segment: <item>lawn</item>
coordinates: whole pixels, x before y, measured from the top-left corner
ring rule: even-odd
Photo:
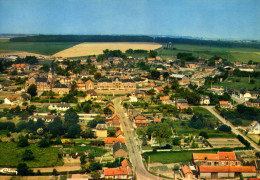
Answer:
[[[192,160],[192,153],[215,153],[218,151],[216,150],[194,150],[190,151],[175,151],[157,152],[147,152],[143,154],[150,156],[150,161],[151,163],[155,162],[159,162],[165,164],[173,163],[184,162],[188,162]]]
[[[91,153],[96,157],[100,157],[101,156],[107,152],[107,150],[103,148],[90,146],[91,145],[81,146],[77,145],[75,146],[65,147],[64,149],[66,153],[76,152],[81,153],[85,152],[86,151],[90,152]]]
[[[219,86],[223,86],[224,88],[228,87],[226,88],[232,88],[236,89],[245,88],[251,90],[252,90],[256,87],[260,87],[260,79],[254,78],[251,77],[251,81],[253,78],[255,81],[254,85],[249,83],[249,78],[247,77],[234,77],[230,76],[232,77],[228,77],[225,81],[214,84],[214,85]]]
[[[80,43],[75,42],[11,42],[4,40],[6,41],[0,41],[0,53],[14,51],[23,51],[45,55],[52,55],[58,52],[71,47]]]
[[[1,141],[0,146],[0,152],[1,156],[0,161],[0,166],[3,167],[16,167],[19,163],[24,162],[30,167],[51,167],[64,165],[62,159],[58,158],[58,153],[60,153],[61,152],[59,148],[52,147],[44,148],[40,148],[35,144],[30,144],[30,146],[22,148],[18,147],[16,143],[2,143]],[[23,161],[22,159],[22,155],[26,149],[30,149],[33,153],[35,157],[35,160],[31,161]]]
[[[260,62],[260,49],[248,48],[237,48],[239,47],[234,48],[218,47],[214,47],[199,45],[176,44],[175,45],[174,43],[174,47],[178,49],[174,50],[168,50],[160,48],[158,49],[159,55],[163,58],[176,58],[177,53],[182,52],[192,53],[194,56],[203,58],[207,58],[207,59],[215,55],[219,56],[232,62],[240,61],[241,62],[248,62],[248,60],[252,60],[255,61]]]
[[[214,121],[212,122],[217,122],[218,120],[213,114],[206,109],[202,107],[192,107],[192,108],[194,112],[195,113],[199,113],[203,115],[203,117],[208,119],[209,120]]]

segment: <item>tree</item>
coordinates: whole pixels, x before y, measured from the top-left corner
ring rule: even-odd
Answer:
[[[155,70],[151,71],[151,78],[155,80],[159,79],[160,77],[160,72]]]
[[[94,161],[95,156],[91,153],[88,154],[88,159],[92,161],[93,159]]]
[[[226,132],[231,132],[231,127],[227,125],[221,125],[218,129],[218,130]]]
[[[172,139],[172,145],[180,146],[181,144],[181,137],[176,137]]]
[[[27,93],[31,95],[33,97],[37,95],[37,88],[35,84],[31,84],[27,90]]]
[[[154,50],[150,50],[150,56],[151,58],[155,58],[158,54],[158,52]]]
[[[19,138],[18,145],[20,147],[25,147],[29,145],[28,140],[28,139],[21,135]]]
[[[64,126],[67,130],[70,126],[77,124],[79,120],[79,117],[76,111],[72,108],[71,108],[67,110],[64,115]]]
[[[102,170],[102,166],[99,162],[93,161],[92,161],[89,166],[89,168],[91,171]]]
[[[29,168],[26,163],[19,163],[17,167],[17,171],[19,176],[23,176],[32,175],[33,173],[34,172],[30,169]]]
[[[80,135],[84,138],[94,138],[95,136],[93,130],[92,132],[92,128],[88,127],[85,131],[81,131]]]
[[[37,170],[36,176],[37,175],[39,176],[42,175],[40,170]]]
[[[39,147],[44,148],[49,146],[50,145],[48,141],[44,138],[45,139],[40,140],[38,144]]]
[[[22,160],[27,161],[32,160],[36,159],[35,158],[32,151],[30,150],[28,150],[26,149],[22,156]]]
[[[205,138],[206,139],[210,138],[209,137],[207,133],[208,132],[203,131],[199,133],[199,136],[201,136]]]
[[[54,168],[52,172],[52,175],[57,176],[59,174],[57,170]]]
[[[68,130],[68,135],[66,135],[70,138],[76,138],[80,137],[81,128],[79,124],[73,124],[75,125],[71,125]]]
[[[101,77],[101,73],[97,72],[96,74],[95,72],[94,78],[95,80],[99,80]]]
[[[103,118],[99,116],[97,116],[92,120],[87,123],[88,128],[89,127],[94,128],[98,125],[96,124],[104,124],[105,122]]]
[[[42,64],[44,65],[39,69],[42,70],[47,73],[49,72],[50,68],[49,64],[45,63],[46,64]]]
[[[106,114],[112,114],[112,110],[108,107],[105,107],[103,111],[105,115]]]
[[[100,179],[101,176],[99,172],[91,172],[91,177],[94,179]]]
[[[163,74],[163,78],[166,79],[169,77],[169,73],[168,72],[164,72]]]
[[[142,146],[146,146],[147,144],[147,140],[146,135],[147,134],[143,133],[142,144]]]
[[[60,136],[64,134],[64,130],[61,119],[58,115],[57,117],[55,117],[53,121],[49,123],[48,124],[47,129],[49,129],[49,131],[52,135],[54,137]]]
[[[81,164],[85,164],[86,162],[86,155],[82,155],[80,158],[80,160]]]

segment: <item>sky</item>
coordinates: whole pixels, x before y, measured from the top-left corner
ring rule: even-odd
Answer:
[[[10,33],[15,34],[103,34],[121,34],[144,35],[163,35],[186,36],[199,37],[209,39],[239,39],[260,40],[260,0],[0,0],[0,34]]]

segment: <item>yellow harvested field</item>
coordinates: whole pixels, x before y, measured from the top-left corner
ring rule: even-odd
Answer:
[[[156,43],[152,43],[142,42],[138,43],[134,42],[111,42],[105,43],[107,42],[104,42],[100,43],[83,43],[76,45],[72,47],[59,52],[53,55],[53,56],[60,57],[75,57],[82,56],[95,55],[102,54],[104,49],[115,50],[120,50],[123,52],[124,52],[128,49],[137,49],[152,50],[160,48],[163,45]]]
[[[45,58],[49,58],[49,56],[39,54],[35,53],[33,53],[22,51],[17,51],[7,50],[3,50],[5,51],[9,51],[11,52],[6,52],[2,53],[0,50],[0,58],[4,58],[9,55],[17,55],[22,58],[26,57],[27,56],[33,56],[40,57],[40,56]]]

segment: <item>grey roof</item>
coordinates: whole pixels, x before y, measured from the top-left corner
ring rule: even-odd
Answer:
[[[98,81],[99,82],[112,82],[116,80],[117,79],[122,82],[134,82],[134,80],[130,79],[121,79],[118,77],[114,77],[113,79],[107,78],[103,78]]]
[[[125,144],[120,141],[116,142],[118,143],[113,144],[113,153],[114,153],[120,149],[122,149],[126,151],[127,153],[127,148]]]
[[[69,109],[70,105],[71,104],[63,103],[65,102],[57,104],[57,107],[68,107]]]
[[[203,99],[209,99],[209,96],[207,95],[201,95],[200,98]]]
[[[99,82],[112,82],[112,80],[108,78],[103,78],[98,81]]]
[[[56,84],[52,87],[55,88],[68,88],[68,86],[64,84],[62,84],[58,83],[60,84]]]
[[[177,103],[188,103],[187,100],[183,99],[179,99],[178,98]]]
[[[132,79],[123,79],[120,81],[125,82],[134,82],[134,80]]]
[[[249,102],[254,103],[260,103],[260,99],[249,99]]]
[[[47,78],[38,78],[37,77],[36,82],[47,82]]]

